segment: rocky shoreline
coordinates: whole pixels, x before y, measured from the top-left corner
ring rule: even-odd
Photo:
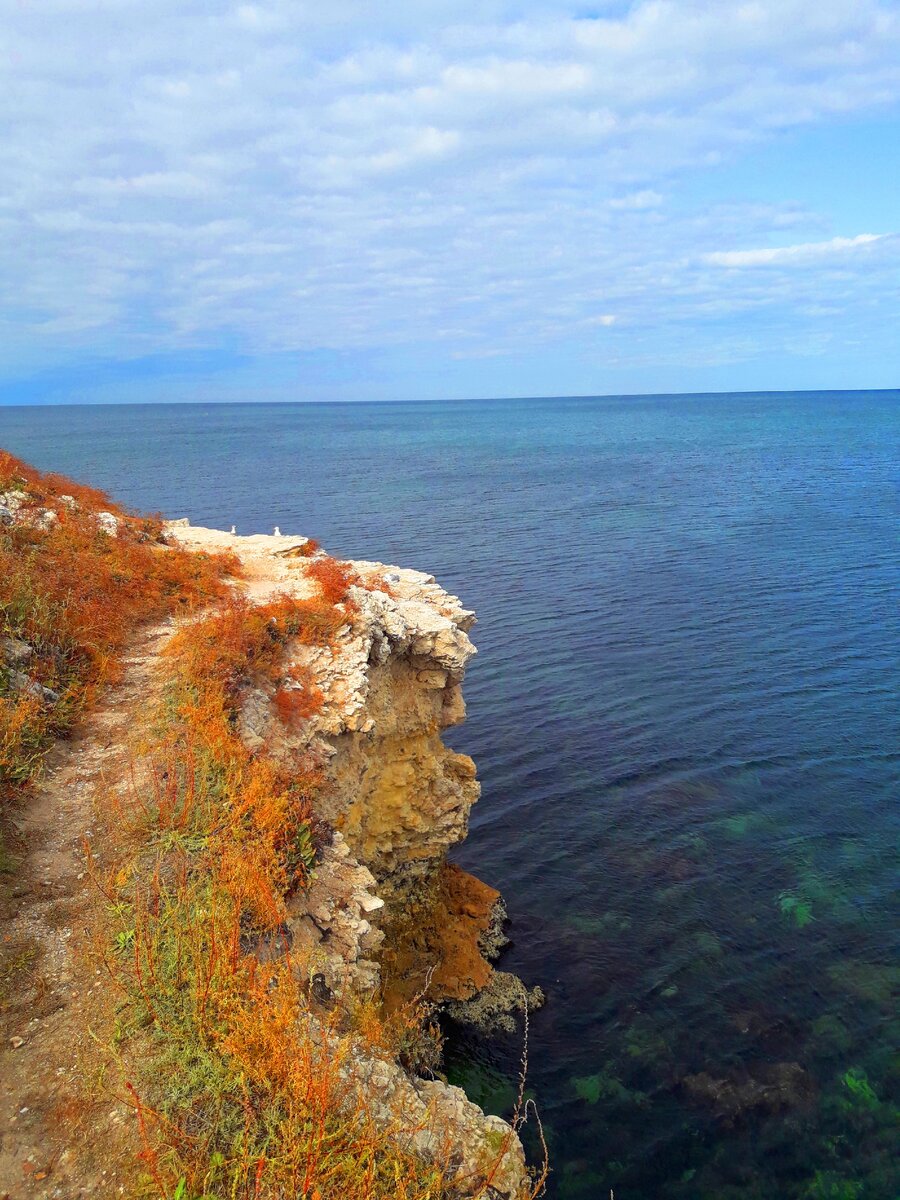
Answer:
[[[469,812],[481,793],[473,761],[444,747],[440,731],[465,719],[461,682],[475,649],[468,635],[476,617],[426,573],[371,562],[349,563],[357,582],[347,592],[352,618],[329,646],[289,645],[286,667],[322,695],[317,710],[299,724],[283,721],[266,681],[249,681],[240,700],[240,730],[247,746],[265,745],[284,767],[314,762],[328,780],[316,815],[328,831],[310,888],[291,899],[286,932],[293,954],[306,966],[313,992],[325,1007],[351,1006],[356,998],[380,994],[389,1010],[420,1001],[486,1033],[515,1030],[522,1013],[543,1003],[543,994],[491,965],[506,943],[503,927],[507,912],[497,891],[446,860],[449,848],[466,838]],[[484,1112],[440,1078],[439,1057],[427,1036],[405,1065],[373,1059],[362,1048],[346,1064],[356,1083],[377,1094],[385,1120],[424,1121],[428,1131],[419,1148],[426,1157],[451,1142],[454,1158],[478,1175],[492,1152],[501,1156],[490,1182],[497,1199],[529,1194],[530,1178],[519,1138],[508,1122]],[[282,593],[303,596],[310,588],[305,573],[316,552],[308,539],[277,534],[243,537],[179,522],[168,523],[166,535],[190,550],[231,551],[241,560],[248,597],[260,602]]]

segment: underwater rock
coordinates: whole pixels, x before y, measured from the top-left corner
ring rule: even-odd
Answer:
[[[686,1076],[683,1081],[684,1089],[691,1098],[712,1107],[716,1117],[727,1125],[733,1125],[742,1117],[752,1112],[776,1113],[801,1107],[811,1099],[815,1088],[809,1075],[798,1062],[785,1062],[774,1064],[761,1064],[755,1070],[755,1074],[742,1077],[729,1076],[718,1080],[706,1072]]]
[[[731,1024],[742,1034],[753,1040],[754,1044],[768,1056],[775,1057],[792,1051],[803,1039],[804,1031],[801,1025],[787,1017],[751,1010],[739,1010],[731,1015]]]

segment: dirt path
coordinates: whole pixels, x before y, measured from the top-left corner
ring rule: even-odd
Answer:
[[[141,631],[125,660],[122,680],[105,691],[68,740],[58,743],[49,755],[42,780],[14,817],[9,847],[15,862],[0,880],[0,1182],[0,1200],[135,1196],[138,1142],[135,1114],[122,1099],[122,1079],[104,1048],[113,1034],[117,997],[96,956],[105,903],[86,870],[85,841],[102,867],[112,854],[112,840],[96,797],[126,779],[130,761],[129,732],[137,727],[155,687],[152,667],[173,625],[169,622]]]
[[[105,902],[87,872],[86,842],[99,868],[114,861],[116,836],[108,795],[126,780],[133,760],[128,743],[157,687],[153,667],[175,625],[170,621],[142,630],[124,660],[122,680],[104,691],[69,739],[58,743],[46,758],[43,778],[14,816],[5,842],[13,860],[8,871],[0,871],[0,1200],[132,1197],[140,1194],[137,1184],[139,1140],[133,1108],[123,1100],[123,1078],[107,1048],[114,1034],[118,996],[98,956]],[[246,572],[240,589],[257,603],[280,591],[309,592],[295,561],[279,556],[304,544],[305,538],[261,536],[238,538],[213,530],[180,527],[171,529],[188,548],[236,550]]]

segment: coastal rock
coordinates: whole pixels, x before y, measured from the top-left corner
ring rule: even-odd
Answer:
[[[395,1138],[424,1161],[442,1165],[448,1173],[445,1195],[461,1200],[474,1196],[502,1200],[523,1200],[529,1193],[529,1176],[521,1143],[513,1127],[497,1116],[488,1116],[467,1098],[463,1090],[443,1083],[411,1077],[395,1062],[374,1056],[368,1047],[350,1045],[350,1051],[342,1056],[339,1070],[348,1090],[346,1105],[351,1111],[359,1107],[355,1094],[360,1093],[377,1124],[393,1129]],[[323,1026],[314,1026],[314,1035],[326,1056],[334,1058],[339,1040]]]
[[[302,722],[282,722],[272,681],[249,681],[238,702],[238,728],[251,751],[264,746],[282,770],[304,772],[313,762],[327,779],[316,800],[316,816],[334,835],[321,851],[308,889],[291,897],[283,938],[314,1002],[324,1010],[351,1006],[354,996],[380,995],[388,1011],[422,999],[433,1005],[483,996],[478,1012],[493,1029],[541,999],[539,989],[529,994],[513,976],[495,973],[489,961],[505,944],[500,893],[447,861],[447,850],[466,836],[470,809],[481,794],[473,761],[443,745],[441,731],[465,719],[461,680],[475,649],[468,635],[476,617],[427,574],[370,562],[348,563],[360,582],[349,587],[346,623],[325,646],[288,643],[285,654],[284,675],[311,678],[322,695],[321,707]],[[409,1074],[429,1061],[427,1053],[411,1052],[403,1064],[380,1059],[361,1046],[346,1062],[348,1077],[378,1104],[385,1125],[405,1124],[411,1146],[427,1159],[449,1145],[460,1198],[477,1194],[504,1200],[527,1195],[529,1179],[518,1134],[498,1118],[488,1117],[458,1089]],[[301,598],[314,595],[318,586],[307,573],[306,539],[281,535],[235,535],[168,522],[168,537],[194,549],[234,551],[242,561],[246,593],[261,602],[286,591]]]
[[[371,873],[353,858],[340,834],[335,833],[331,844],[322,850],[309,887],[290,900],[287,926],[294,958],[299,970],[310,980],[319,977],[331,996],[372,995],[380,983],[379,967],[373,959],[385,936],[368,918],[383,907],[383,901],[372,892],[376,882]]]
[[[466,664],[475,651],[467,633],[475,616],[436,584],[432,576],[396,568],[391,593],[352,587],[349,594],[357,609],[352,626],[334,648],[297,647],[293,660],[310,668],[326,699],[314,730],[326,742],[334,784],[325,816],[340,828],[352,849],[380,880],[409,891],[415,877],[433,876],[450,846],[466,837],[468,814],[480,793],[472,760],[444,747],[439,731],[464,719],[465,712],[460,687]],[[353,563],[363,580],[383,570],[379,564]]]
[[[485,986],[470,999],[448,1001],[443,1007],[450,1018],[460,1024],[468,1025],[487,1036],[499,1032],[515,1033],[518,1028],[518,1016],[531,1013],[542,1007],[546,999],[543,991],[538,985],[528,990],[518,977],[508,972],[493,970]]]
[[[505,930],[508,919],[508,914],[505,903],[502,897],[498,895],[490,913],[489,922],[479,939],[479,948],[484,957],[492,963],[510,943],[510,939],[506,934]]]

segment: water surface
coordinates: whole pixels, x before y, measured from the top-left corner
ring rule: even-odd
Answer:
[[[508,965],[547,990],[550,1002],[532,1023],[530,1086],[539,1101],[553,1157],[553,1194],[563,1200],[730,1200],[895,1200],[898,1195],[898,809],[900,786],[900,540],[900,392],[742,395],[359,405],[0,408],[0,444],[31,461],[105,487],[128,504],[244,532],[281,530],[313,534],[337,555],[381,559],[432,571],[479,613],[477,657],[466,680],[470,719],[451,739],[477,759],[485,792],[458,860],[504,890],[514,920]],[[517,1045],[479,1046],[457,1039],[450,1046],[451,1074],[497,1112],[509,1104]]]

